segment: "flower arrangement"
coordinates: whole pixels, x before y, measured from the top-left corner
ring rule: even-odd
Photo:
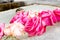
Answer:
[[[60,9],[56,9],[52,11],[50,10],[40,12],[36,12],[24,11],[25,10],[18,11],[16,15],[10,20],[10,24],[7,25],[3,23],[0,23],[0,39],[3,40],[18,40],[22,38],[30,37],[35,36],[39,36],[46,32],[46,28],[47,26],[51,26],[58,22],[60,22]]]

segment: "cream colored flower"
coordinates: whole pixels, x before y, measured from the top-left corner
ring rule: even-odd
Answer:
[[[25,33],[24,30],[24,26],[20,23],[11,23],[13,24],[9,24],[8,27],[7,26],[4,30],[5,35],[10,36],[8,35],[17,36],[21,36]]]

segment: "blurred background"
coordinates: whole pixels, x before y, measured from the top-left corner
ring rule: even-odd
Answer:
[[[0,0],[0,11],[3,11],[16,8],[23,6],[29,5],[32,4],[37,4],[35,3],[40,4],[47,4],[56,5],[60,5],[60,0]]]

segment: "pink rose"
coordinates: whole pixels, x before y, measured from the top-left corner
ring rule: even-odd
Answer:
[[[26,33],[27,32],[30,37],[32,36],[39,35],[43,34],[46,30],[46,28],[42,22],[44,20],[42,20],[38,17],[34,17],[30,19],[26,22],[25,29]]]
[[[4,29],[5,25],[4,23],[0,23],[0,38],[2,38]]]
[[[57,22],[57,20],[55,14],[51,11],[47,10],[49,11],[43,11],[37,15],[41,17],[42,17],[42,19],[45,23],[47,26],[53,25],[53,24]],[[40,16],[40,15],[41,15],[42,16]]]
[[[10,23],[19,22],[23,24],[24,26],[25,24],[28,19],[27,15],[28,17],[28,12],[20,11],[18,11],[16,15],[11,19]]]

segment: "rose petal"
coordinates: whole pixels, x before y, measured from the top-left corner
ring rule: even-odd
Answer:
[[[55,13],[58,23],[60,20],[60,9],[56,9],[52,11],[54,12],[54,15]]]

